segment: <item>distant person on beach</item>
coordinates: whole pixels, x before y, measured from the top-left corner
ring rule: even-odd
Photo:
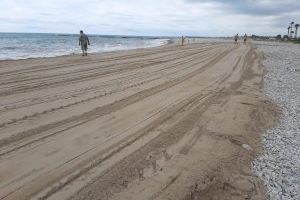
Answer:
[[[238,44],[238,40],[239,36],[237,33],[234,38],[235,44]]]
[[[245,32],[244,39],[244,44],[246,44],[247,40],[247,34]]]
[[[89,38],[88,40],[87,34],[86,36],[82,30],[80,32],[79,42],[79,46],[81,46],[82,52],[82,56],[87,56],[87,53],[88,45],[90,45]]]
[[[185,39],[182,35],[181,42],[182,46],[184,46]]]

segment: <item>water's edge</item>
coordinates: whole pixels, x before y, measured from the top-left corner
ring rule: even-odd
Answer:
[[[76,55],[81,53],[81,49],[78,43],[78,35],[68,34],[64,35],[58,34],[13,33],[0,33],[0,60],[21,60],[33,58],[44,58],[65,56],[72,55]],[[119,36],[111,36],[89,35],[91,45],[88,50],[89,53],[98,53],[113,52],[123,50],[130,50],[163,46],[172,42],[172,38],[160,37],[141,37]]]

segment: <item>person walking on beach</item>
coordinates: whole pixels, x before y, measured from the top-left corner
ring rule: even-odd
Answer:
[[[88,45],[90,45],[89,38],[88,40],[87,34],[86,36],[82,30],[80,32],[79,42],[79,46],[81,46],[82,52],[82,56],[87,56],[87,53]]]
[[[181,42],[182,46],[184,46],[185,39],[182,35]]]
[[[238,44],[238,39],[239,37],[237,33],[234,38],[235,42],[235,44]]]
[[[244,39],[244,44],[246,44],[247,40],[247,34],[245,32]]]

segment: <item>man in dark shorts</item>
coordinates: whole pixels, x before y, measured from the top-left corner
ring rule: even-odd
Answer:
[[[238,39],[239,37],[237,33],[234,38],[235,42],[235,44],[238,44]]]
[[[88,45],[90,45],[90,43],[88,37],[84,34],[82,30],[80,32],[79,42],[79,46],[81,46],[82,52],[82,56],[87,56],[87,53]]]

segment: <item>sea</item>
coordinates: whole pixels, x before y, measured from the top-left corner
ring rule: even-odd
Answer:
[[[30,58],[53,57],[65,55],[77,54],[81,53],[81,49],[78,43],[79,34],[65,34],[43,33],[0,33],[0,60],[14,60]],[[169,42],[169,38],[155,37],[125,36],[96,35],[91,35],[87,34],[89,38],[91,44],[89,48],[88,52],[93,53],[108,52],[122,50],[135,49],[142,48],[155,47],[163,45]]]

